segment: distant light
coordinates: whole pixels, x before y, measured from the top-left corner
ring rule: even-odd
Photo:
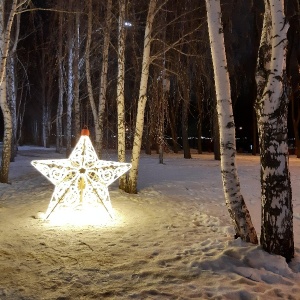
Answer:
[[[77,222],[87,222],[103,221],[103,219],[113,219],[113,213],[108,190],[108,186],[131,168],[131,164],[99,160],[90,140],[88,133],[84,133],[80,138],[77,144],[68,159],[50,160],[41,160],[31,161],[32,165],[36,168],[56,186],[44,217],[46,220],[55,210],[55,219],[68,223]]]
[[[242,130],[244,128],[240,127],[239,126],[239,130]]]
[[[131,22],[125,21],[124,25],[127,27],[132,27],[133,26]]]

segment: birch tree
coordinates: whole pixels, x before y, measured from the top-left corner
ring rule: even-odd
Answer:
[[[112,19],[112,0],[107,0],[106,16],[105,20],[105,25],[103,30],[104,36],[102,55],[102,62],[100,80],[100,88],[99,97],[98,112],[99,128],[99,132],[96,136],[96,144],[99,144],[98,154],[101,158],[103,147],[103,140],[104,128],[105,108],[107,100],[107,88],[108,84],[107,79],[108,75],[109,53],[110,39]]]
[[[102,56],[102,65],[100,81],[100,85],[99,102],[97,106],[93,92],[91,73],[90,57],[92,38],[93,13],[92,8],[92,1],[90,0],[88,2],[88,25],[85,56],[86,73],[88,96],[91,107],[94,122],[95,134],[95,150],[100,158],[102,154],[103,142],[103,129],[104,115],[106,100],[107,81],[108,63],[108,58],[110,35],[111,27],[112,1],[110,0],[107,2],[106,25],[107,27],[104,31],[104,40]]]
[[[218,120],[220,131],[221,172],[222,175],[223,187],[226,203],[229,213],[234,225],[236,236],[247,242],[258,243],[256,232],[253,226],[250,215],[240,190],[240,184],[236,167],[236,158],[235,127],[231,99],[229,76],[228,71],[224,40],[223,29],[221,22],[221,9],[219,0],[206,0],[207,17],[209,37],[211,46],[211,52],[212,56],[214,73],[217,104]]]
[[[19,13],[16,18],[16,23],[14,35],[13,44],[9,52],[9,59],[7,65],[7,83],[8,87],[7,92],[7,100],[11,111],[12,117],[12,140],[11,153],[11,157],[10,161],[14,161],[14,159],[17,153],[17,127],[18,123],[17,116],[17,86],[16,63],[17,60],[16,55],[16,51],[18,43],[19,38],[20,26],[20,19],[21,15]]]
[[[7,101],[6,92],[6,73],[7,59],[9,50],[10,40],[10,36],[14,17],[16,13],[18,0],[13,0],[8,19],[5,25],[4,16],[5,11],[4,2],[6,1],[0,1],[0,52],[1,56],[0,69],[0,106],[3,114],[4,124],[4,133],[3,142],[2,157],[0,175],[0,182],[4,183],[8,183],[9,169],[11,154],[12,130],[12,116],[10,108]]]
[[[136,123],[134,137],[131,162],[132,166],[130,170],[128,180],[126,184],[126,191],[130,193],[137,193],[137,183],[139,162],[140,156],[144,125],[144,115],[147,99],[147,92],[149,72],[150,62],[151,36],[152,32],[152,28],[154,19],[157,0],[150,0],[149,5],[147,17],[145,30],[143,51],[142,68],[139,91],[139,95],[137,113]]]
[[[56,118],[56,152],[61,153],[62,153],[63,143],[62,137],[63,135],[62,123],[63,109],[63,97],[64,93],[63,84],[64,79],[63,78],[63,27],[62,29],[63,23],[63,14],[60,13],[58,23],[59,21],[58,40],[58,100]]]
[[[125,132],[125,98],[124,94],[125,74],[125,44],[126,40],[125,21],[125,16],[126,0],[119,0],[119,22],[118,27],[119,25],[118,32],[118,66],[117,89],[117,103],[118,125],[118,162],[125,162],[126,156],[125,149],[126,151],[125,140],[126,139]],[[126,181],[126,176],[125,174],[120,177],[119,182],[119,186],[121,189],[125,189]]]
[[[73,71],[74,53],[74,34],[73,15],[69,13],[68,20],[68,30],[67,39],[68,63],[67,86],[67,107],[66,116],[67,120],[66,125],[66,154],[67,158],[71,152],[72,143],[71,145],[72,137],[72,113],[74,97],[74,75]],[[71,11],[73,7],[73,0],[69,1],[69,11]]]
[[[284,12],[284,0],[265,0],[265,9],[263,27],[260,44],[256,74],[257,90],[256,111],[257,115],[260,147],[261,175],[262,224],[260,241],[263,248],[268,252],[281,255],[289,262],[294,255],[293,219],[291,183],[288,165],[287,124],[288,108],[288,99],[286,89],[286,76],[285,71],[286,59],[286,38],[288,27]]]
[[[73,66],[74,72],[74,122],[76,142],[79,138],[81,133],[80,122],[80,89],[79,91],[80,83],[80,68],[79,64],[80,60],[80,13],[76,12],[75,21],[75,33],[74,54],[74,68]],[[77,11],[79,11],[79,6],[77,2],[76,3],[76,7]]]

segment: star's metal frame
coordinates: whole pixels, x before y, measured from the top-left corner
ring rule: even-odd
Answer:
[[[103,205],[112,219],[113,213],[108,190],[108,186],[131,168],[131,164],[111,161],[99,160],[88,135],[88,130],[83,130],[80,139],[68,159],[42,160],[35,160],[30,163],[53,183],[55,187],[52,197],[45,215],[46,220],[50,215],[58,206],[67,207],[74,209],[79,209],[83,205]]]

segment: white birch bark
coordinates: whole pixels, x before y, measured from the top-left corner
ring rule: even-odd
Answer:
[[[16,59],[16,51],[18,43],[19,38],[20,26],[20,19],[21,15],[18,13],[16,20],[16,25],[15,34],[14,38],[13,45],[10,51],[9,56],[7,71],[7,75],[8,81],[7,79],[8,91],[8,101],[12,116],[12,138],[11,153],[11,157],[10,161],[14,161],[14,159],[17,153],[17,123],[18,125],[17,116],[17,76],[15,71]]]
[[[17,4],[18,0],[14,0],[12,1],[12,5],[8,19],[6,26],[5,27],[4,20],[4,0],[0,1],[0,15],[1,13],[0,20],[0,47],[1,51],[0,74],[0,86],[5,77],[6,69],[7,59],[9,51],[10,39],[11,31],[14,18],[17,8]]]
[[[95,129],[95,150],[98,155],[100,147],[99,143],[100,139],[99,134],[100,130],[99,129],[99,123],[97,107],[95,103],[95,99],[94,99],[92,83],[91,77],[90,56],[90,52],[92,37],[92,1],[90,0],[88,2],[88,27],[86,40],[85,59],[86,74],[87,86],[88,96],[92,111]]]
[[[257,89],[256,111],[257,115],[260,145],[261,165],[261,190],[262,210],[261,245],[268,252],[284,256],[288,262],[294,255],[293,219],[292,198],[291,184],[288,163],[287,127],[288,105],[288,99],[286,91],[286,75],[285,71],[286,65],[286,49],[288,24],[286,22],[284,11],[284,0],[265,0],[265,9],[263,29],[261,39],[256,73]]]
[[[5,11],[4,6],[4,1],[0,1],[0,53],[1,57],[0,66],[0,106],[3,114],[4,124],[4,131],[3,144],[1,165],[0,176],[0,182],[4,183],[8,183],[9,170],[11,154],[12,132],[12,117],[10,109],[7,101],[6,92],[6,70],[7,60],[10,42],[10,38],[11,30],[13,22],[17,7],[17,0],[13,0],[10,12],[6,26],[4,22],[4,15]]]
[[[0,175],[0,182],[3,183],[8,183],[9,170],[11,154],[12,129],[12,118],[10,109],[7,101],[6,88],[6,76],[4,76],[0,88],[0,104],[3,115],[4,123],[4,129],[3,144],[2,155]]]
[[[74,97],[73,90],[74,83],[73,64],[73,60],[74,54],[73,49],[73,45],[69,47],[68,53],[68,76],[67,81],[68,79],[67,98],[67,111],[66,115],[67,119],[66,134],[66,154],[68,158],[69,154],[70,156],[72,144],[71,146],[72,134],[72,110]]]
[[[236,157],[235,128],[231,99],[229,76],[228,71],[224,40],[223,29],[221,22],[221,9],[219,0],[206,0],[208,27],[214,71],[217,105],[218,119],[220,130],[221,173],[222,174],[223,188],[227,207],[235,228],[236,236],[247,242],[257,243],[257,236],[254,228],[247,208],[240,190],[240,184],[237,172],[235,155]]]
[[[130,193],[137,193],[137,187],[138,171],[142,140],[143,135],[144,123],[144,116],[147,99],[147,92],[149,72],[150,62],[151,39],[152,29],[154,19],[157,0],[150,0],[149,5],[146,23],[144,39],[143,55],[142,66],[141,79],[140,83],[138,105],[136,123],[134,138],[131,161],[132,167],[129,173],[129,177],[127,183],[126,191]]]
[[[63,144],[62,137],[62,127],[63,105],[63,96],[64,92],[63,87],[63,59],[62,46],[63,42],[62,29],[62,22],[63,14],[59,14],[59,26],[58,47],[58,102],[57,106],[56,125],[56,152],[61,153],[62,153]]]
[[[118,41],[118,66],[117,89],[117,104],[118,126],[118,162],[125,162],[125,130],[125,107],[124,92],[125,70],[125,40],[126,36],[125,27],[124,22],[125,24],[125,10],[126,0],[119,0],[119,18]],[[119,179],[119,189],[125,189],[126,180],[126,176],[124,173]]]
[[[80,137],[81,132],[80,123],[80,102],[79,97],[80,75],[79,61],[80,45],[80,14],[76,12],[75,23],[75,33],[74,54],[74,121],[75,133],[76,141],[78,141]]]
[[[109,47],[110,43],[110,38],[112,18],[112,0],[107,0],[107,5],[106,22],[104,30],[104,38],[102,54],[102,64],[100,80],[100,89],[99,98],[98,111],[99,129],[99,133],[97,132],[96,139],[99,146],[98,155],[101,159],[103,147],[103,139],[104,131],[103,133],[104,123],[104,115],[106,103],[107,84],[108,62]]]
[[[74,75],[73,70],[74,52],[74,48],[73,25],[73,15],[71,14],[70,13],[69,18],[70,18],[68,22],[68,62],[67,95],[67,107],[66,116],[67,120],[66,129],[66,154],[67,158],[71,153],[72,149],[72,143],[71,145],[72,137],[72,112],[74,96],[73,90],[74,86]],[[70,12],[72,9],[72,1],[69,2],[69,6]]]
[[[10,53],[10,56],[7,65],[7,99],[10,109],[12,117],[12,135],[11,156],[11,161],[14,161],[15,155],[16,157],[17,147],[17,113],[16,92],[16,83],[15,62],[15,53]]]

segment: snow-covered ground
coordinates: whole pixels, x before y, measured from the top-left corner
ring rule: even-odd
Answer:
[[[0,184],[0,300],[26,300],[55,299],[59,300],[100,299],[233,299],[300,299],[300,160],[290,157],[294,206],[294,227],[296,251],[295,259],[288,265],[282,257],[265,253],[260,247],[244,243],[239,239],[233,240],[233,231],[224,201],[219,164],[211,154],[194,155],[192,160],[183,159],[181,155],[165,154],[164,165],[159,164],[157,155],[142,155],[139,176],[139,194],[129,195],[119,190],[116,182],[110,188],[110,196],[116,216],[115,221],[101,226],[57,226],[36,217],[46,210],[54,187],[48,180],[30,165],[31,159],[64,158],[53,150],[34,147],[20,147],[16,161],[11,164],[10,185]],[[242,190],[258,234],[260,230],[259,158],[248,155],[239,155],[237,159]],[[107,151],[105,159],[116,160],[116,154]]]

